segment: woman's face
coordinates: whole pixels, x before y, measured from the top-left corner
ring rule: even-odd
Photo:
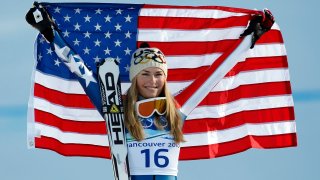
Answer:
[[[151,98],[158,97],[162,91],[165,83],[166,79],[164,72],[159,68],[155,67],[150,67],[141,71],[137,76],[137,83],[139,94],[145,98]]]

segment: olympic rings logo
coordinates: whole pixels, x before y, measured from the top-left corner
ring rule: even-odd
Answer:
[[[150,128],[150,127],[154,125],[154,117],[149,117],[151,118],[139,118],[141,124],[144,129]],[[166,128],[168,126],[168,122],[166,118],[164,116],[160,116],[159,120],[160,126],[163,126],[161,127]]]
[[[140,51],[133,54],[134,62],[135,65],[140,64],[145,64],[149,62],[150,61],[154,61],[162,64],[166,64],[165,58],[161,51],[158,50],[158,51],[151,49],[142,49],[144,50],[140,50]]]

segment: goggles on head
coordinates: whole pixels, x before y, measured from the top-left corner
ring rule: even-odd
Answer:
[[[136,111],[139,117],[146,118],[148,118],[152,116],[155,112],[159,115],[164,115],[166,112],[166,97],[155,97],[157,98],[152,98],[141,100],[136,102]]]

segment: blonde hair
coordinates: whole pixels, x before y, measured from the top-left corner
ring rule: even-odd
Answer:
[[[135,110],[135,105],[138,99],[137,77],[134,77],[131,85],[128,91],[124,102],[125,116],[125,125],[127,129],[130,133],[136,140],[140,141],[144,139],[144,133],[143,128],[139,120]],[[163,91],[161,94],[162,96],[166,97],[166,118],[170,127],[170,133],[174,138],[175,143],[185,142],[184,141],[182,130],[182,120],[180,115],[177,110],[175,101],[169,90],[167,86],[167,82],[165,80]],[[164,128],[160,125],[159,118],[155,118],[155,124],[158,129],[162,130]]]

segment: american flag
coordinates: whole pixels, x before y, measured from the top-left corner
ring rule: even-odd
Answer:
[[[132,52],[143,42],[148,42],[150,46],[160,48],[166,56],[169,70],[168,75],[168,81],[172,93],[176,94],[190,85],[194,80],[238,41],[240,35],[245,29],[252,15],[257,14],[257,10],[251,10],[227,7],[213,6],[181,6],[94,3],[41,3],[46,9],[58,27],[61,35],[65,40],[82,58],[96,76],[96,63],[108,57],[116,58],[120,62],[120,66],[123,94],[130,85],[128,74],[130,60]],[[181,144],[180,160],[204,159],[219,157],[241,152],[251,148],[274,148],[291,147],[297,145],[293,103],[287,59],[287,55],[281,33],[276,23],[271,30],[262,36],[253,49],[248,51],[246,59],[237,63],[218,83],[198,106],[193,110],[184,123],[183,131],[187,142]],[[51,150],[66,156],[82,156],[106,158],[110,158],[105,122],[98,110],[101,105],[95,104],[86,93],[85,86],[81,86],[76,75],[72,73],[57,56],[54,51],[40,34],[36,40],[35,52],[36,64],[33,75],[32,94],[29,101],[28,126],[28,145],[32,147]],[[97,90],[96,98],[100,95]]]

